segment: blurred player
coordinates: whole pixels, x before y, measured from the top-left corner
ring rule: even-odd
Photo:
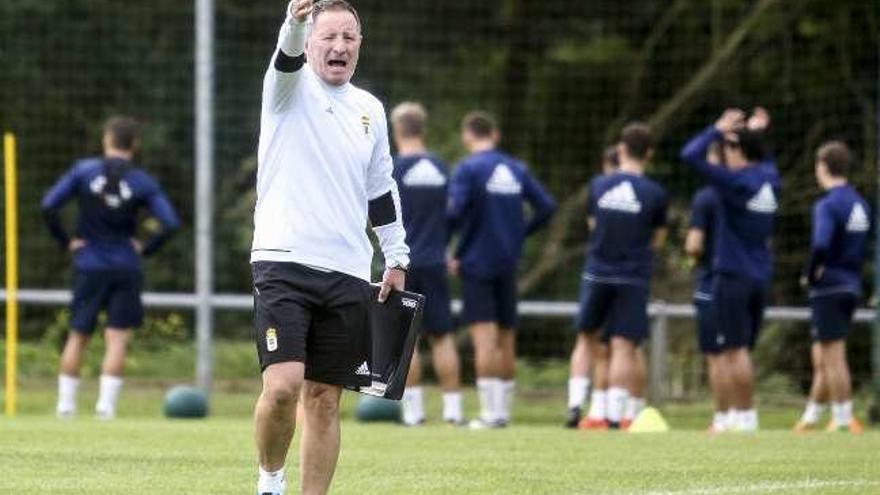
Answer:
[[[419,103],[406,102],[399,105],[392,112],[393,135],[398,152],[395,162],[394,176],[400,190],[403,220],[407,235],[406,240],[411,249],[411,262],[406,284],[407,289],[425,295],[426,303],[422,327],[432,349],[432,361],[443,392],[443,421],[459,425],[463,420],[459,362],[451,313],[445,254],[448,237],[446,213],[448,172],[446,165],[426,150],[425,139],[427,112]],[[410,426],[422,423],[425,419],[422,389],[419,385],[421,374],[421,362],[417,349],[411,364],[403,399],[403,423]]]
[[[737,109],[727,109],[715,124],[691,140],[682,150],[681,158],[705,179],[718,195],[719,203],[713,269],[712,302],[717,322],[716,339],[720,352],[716,367],[730,385],[732,410],[728,414],[728,423],[736,431],[754,431],[758,429],[758,415],[753,403],[753,371],[750,352],[758,337],[772,275],[771,237],[773,232],[780,188],[780,179],[774,161],[767,158],[760,123],[748,127],[745,113]],[[721,141],[724,167],[707,162],[707,152],[712,143]],[[753,120],[768,120],[759,108]]]
[[[255,303],[254,332],[264,384],[255,409],[255,436],[259,458],[258,495],[283,495],[286,490],[284,467],[294,430],[297,401],[302,397],[304,422],[300,446],[300,494],[326,494],[337,463],[340,443],[339,406],[342,386],[369,386],[371,382],[368,309],[373,292],[369,284],[373,249],[364,226],[371,225],[384,254],[385,267],[379,301],[385,301],[391,288],[403,290],[409,260],[389,144],[384,107],[374,96],[350,84],[358,62],[362,37],[360,20],[354,7],[342,0],[294,0],[289,4],[272,61],[264,76],[252,261]]]
[[[811,255],[806,277],[810,288],[810,301],[812,310],[813,352],[815,374],[813,390],[805,411],[795,428],[798,432],[814,429],[823,413],[819,396],[826,388],[832,404],[832,419],[829,425],[829,431],[839,430],[860,433],[863,427],[853,416],[852,410],[850,374],[846,358],[846,339],[861,292],[861,271],[866,251],[871,224],[868,204],[848,182],[848,176],[853,160],[852,153],[842,141],[832,141],[821,145],[816,154],[815,176],[825,195],[814,205]]]
[[[482,112],[472,112],[464,118],[462,126],[462,142],[470,154],[456,167],[451,180],[448,210],[450,220],[458,236],[458,245],[451,269],[461,275],[464,301],[463,320],[469,327],[474,347],[478,394],[481,406],[480,418],[471,423],[474,428],[505,426],[509,421],[514,390],[515,358],[515,329],[517,321],[517,298],[516,271],[525,238],[547,222],[555,210],[555,202],[520,161],[496,149],[500,135],[493,118]],[[527,220],[523,210],[527,204],[532,210]]]
[[[606,344],[600,337],[598,332],[590,333],[578,332],[575,337],[575,342],[570,359],[570,377],[568,383],[568,414],[565,424],[566,428],[576,428],[581,423],[583,403],[590,393],[590,409],[588,418],[597,425],[605,425],[605,397],[607,390],[607,361],[608,353]],[[616,173],[619,166],[617,150],[617,146],[609,146],[604,150],[602,160],[602,174],[607,176]]]
[[[580,309],[575,328],[582,334],[595,334],[609,343],[608,386],[605,411],[608,428],[620,428],[629,402],[630,391],[638,388],[638,348],[648,335],[649,325],[647,310],[653,255],[652,249],[658,249],[664,243],[668,199],[665,190],[655,182],[644,177],[645,167],[653,154],[654,140],[650,129],[642,123],[631,123],[624,128],[618,148],[619,170],[613,174],[596,178],[589,185],[588,216],[592,229],[582,281]]]
[[[83,354],[93,332],[100,311],[107,310],[107,326],[104,332],[106,350],[101,370],[99,398],[94,411],[99,418],[110,419],[115,416],[118,397],[123,383],[122,378],[127,344],[131,330],[141,325],[143,318],[141,295],[143,280],[141,257],[154,254],[179,226],[179,220],[172,206],[156,181],[132,162],[140,144],[138,123],[129,117],[113,117],[106,122],[103,132],[103,157],[80,159],[48,192],[42,200],[42,207],[50,232],[62,248],[72,253],[74,266],[73,297],[71,304],[71,328],[61,357],[56,415],[61,418],[72,417],[76,411],[76,397]],[[136,239],[138,216],[143,207],[161,223],[162,229],[143,244]],[[76,230],[72,238],[62,225],[59,213],[64,204],[74,198],[79,208]]]
[[[692,202],[690,226],[686,240],[685,251],[696,264],[696,285],[693,298],[697,316],[698,345],[701,352],[706,358],[709,384],[714,399],[715,409],[710,431],[717,432],[726,431],[728,424],[727,415],[730,390],[718,364],[720,350],[718,344],[716,328],[718,322],[713,310],[712,299],[713,261],[715,249],[714,245],[720,205],[716,190],[710,186],[705,186],[696,193]],[[723,166],[718,143],[713,143],[708,152],[707,161],[716,166]]]

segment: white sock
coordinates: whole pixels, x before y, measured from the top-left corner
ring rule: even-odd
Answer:
[[[403,423],[410,426],[419,424],[425,419],[423,399],[423,389],[419,386],[405,388],[402,400],[402,417]]]
[[[737,430],[745,432],[753,432],[758,430],[758,417],[757,412],[754,408],[747,410],[741,410],[737,411]]]
[[[606,390],[595,390],[591,393],[590,408],[588,413],[588,417],[593,420],[606,420],[607,410],[607,394]]]
[[[646,402],[644,398],[636,397],[629,397],[626,403],[625,411],[624,415],[624,419],[628,421],[633,421],[641,412],[645,408]]]
[[[499,417],[501,420],[509,422],[511,419],[511,415],[512,407],[515,395],[515,380],[500,380],[501,398],[500,404]]]
[[[284,468],[273,472],[265,471],[261,466],[259,469],[259,475],[257,492],[262,493],[284,493],[286,489],[286,482],[284,472]]]
[[[810,400],[807,403],[801,419],[802,422],[808,424],[815,424],[819,422],[825,409],[826,405]]]
[[[478,378],[476,381],[480,405],[480,419],[486,422],[491,422],[497,420],[496,391],[496,384],[501,381],[496,378]]]
[[[727,410],[725,415],[726,423],[726,429],[732,431],[737,429],[739,425],[739,417],[738,412],[735,408],[731,408]]]
[[[460,422],[463,420],[462,395],[460,392],[447,392],[443,394],[443,417],[444,421]]]
[[[609,422],[618,423],[622,420],[625,406],[629,395],[627,389],[620,387],[610,387],[608,391],[607,400],[607,417]]]
[[[115,415],[116,407],[118,399],[123,383],[123,378],[116,376],[102,374],[100,378],[99,393],[99,398],[96,405],[96,411],[100,414],[111,416]]]
[[[57,413],[71,414],[76,411],[76,397],[80,379],[71,375],[60,374],[58,377],[58,396]]]
[[[720,411],[716,411],[713,416],[712,428],[717,431],[725,431],[728,427],[728,423],[727,412]]]
[[[582,407],[585,400],[586,399],[590,384],[590,379],[586,377],[577,376],[579,377],[573,377],[568,380],[568,408],[571,409],[576,407],[578,408]]]
[[[832,412],[833,420],[836,426],[848,426],[852,419],[852,400],[848,400],[843,402],[836,402],[832,403]]]

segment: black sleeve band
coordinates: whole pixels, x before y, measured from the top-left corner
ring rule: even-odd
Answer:
[[[371,224],[374,228],[391,224],[396,221],[397,215],[395,205],[391,191],[373,200],[369,201],[368,208],[369,217]]]
[[[284,73],[291,73],[299,71],[305,65],[305,53],[298,55],[300,56],[292,57],[286,54],[280,49],[278,49],[274,64],[275,69]]]

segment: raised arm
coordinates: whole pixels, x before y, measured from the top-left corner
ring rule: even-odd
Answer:
[[[162,226],[161,230],[150,237],[143,246],[142,255],[149,256],[155,253],[180,227],[180,221],[173,207],[167,197],[158,185],[156,185],[147,199],[147,205],[152,216],[156,218]]]
[[[292,0],[289,4],[287,10],[287,16],[280,30],[276,49],[264,79],[263,104],[276,113],[280,113],[287,109],[291,101],[305,62],[305,40],[308,29],[308,20],[311,13],[313,0]]]
[[[556,201],[552,197],[531,174],[526,173],[525,177],[523,194],[526,200],[532,208],[532,215],[526,225],[526,235],[530,235],[545,225],[550,219],[557,209]]]
[[[706,158],[707,152],[711,144],[718,139],[722,137],[722,133],[714,126],[707,128],[688,142],[682,150],[680,156],[681,160],[703,176],[707,182],[722,189],[731,187],[735,179],[736,175],[723,166],[710,164]]]
[[[53,185],[43,198],[41,204],[44,220],[52,236],[62,249],[66,250],[70,248],[71,240],[61,221],[60,214],[60,210],[67,201],[75,195],[78,181],[75,166]]]

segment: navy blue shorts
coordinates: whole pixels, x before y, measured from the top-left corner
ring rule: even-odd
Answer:
[[[717,274],[713,281],[712,295],[718,322],[718,344],[721,351],[743,348],[753,349],[757,342],[762,325],[767,296],[766,284],[749,278],[726,274]]]
[[[112,271],[75,271],[73,281],[73,298],[70,306],[71,318],[71,328],[75,331],[88,335],[93,334],[99,313],[104,309],[107,313],[107,326],[119,329],[128,329],[140,326],[143,321],[143,308],[141,297],[143,279],[141,271],[131,270]]]
[[[517,324],[517,290],[516,277],[514,273],[510,273],[488,279],[479,278],[462,274],[463,311],[462,318],[465,324],[485,322],[495,322],[503,329],[514,329]]]
[[[714,305],[711,300],[703,299],[695,299],[694,304],[696,311],[696,318],[699,350],[704,354],[713,355],[718,354],[721,350],[719,343],[719,324]]]
[[[829,342],[846,339],[857,305],[857,296],[851,293],[837,293],[811,297],[810,301],[812,312],[812,322],[811,335],[814,341],[823,342]]]
[[[575,328],[580,332],[589,333],[604,330],[603,341],[615,336],[625,338],[639,344],[649,336],[649,319],[647,311],[649,292],[647,287],[628,284],[612,284],[583,279],[580,296],[580,309],[575,321]]]
[[[410,267],[406,276],[406,290],[424,295],[425,303],[422,328],[424,333],[430,336],[438,336],[454,331],[450,305],[450,296],[447,277],[446,265],[434,265],[421,267]]]

